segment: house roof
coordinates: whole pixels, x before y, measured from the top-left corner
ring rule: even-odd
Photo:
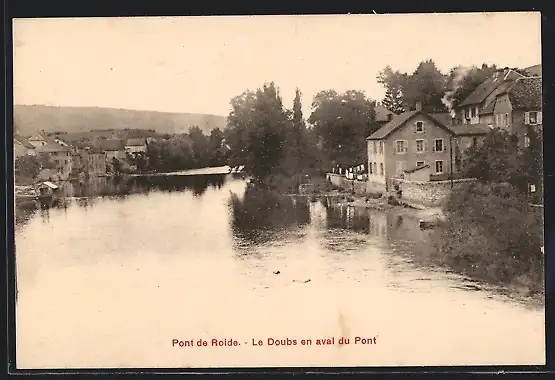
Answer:
[[[542,65],[540,64],[532,66],[531,66],[524,69],[524,71],[534,76],[542,76]]]
[[[28,140],[21,136],[17,134],[14,134],[14,140],[18,142],[25,147],[29,149],[35,149],[35,146],[31,144]]]
[[[392,120],[368,137],[367,140],[377,140],[384,139],[411,119],[418,114],[424,115],[451,134],[456,136],[473,135],[481,135],[485,134],[490,130],[489,126],[481,124],[451,125],[451,117],[449,113],[434,113],[428,114],[421,111],[409,111],[396,115],[395,115]]]
[[[405,173],[413,173],[417,171],[421,170],[425,168],[430,168],[430,165],[428,164],[424,164],[426,165],[422,165],[416,166],[412,168],[404,170]]]
[[[124,144],[121,140],[117,139],[109,139],[105,140],[98,140],[96,144],[96,147],[103,150],[104,151],[116,151],[125,150],[125,148]]]
[[[495,88],[493,92],[486,98],[484,106],[480,111],[480,115],[484,115],[493,114],[494,109],[497,97],[499,95],[505,92],[514,82],[512,81],[508,81],[503,83],[499,86]]]
[[[48,144],[47,145],[36,148],[38,152],[44,153],[65,152],[70,152],[70,149],[59,144],[55,142],[48,142]]]
[[[27,139],[30,141],[46,141],[45,137],[41,136],[43,135],[38,132],[32,135]]]
[[[390,111],[381,104],[377,104],[375,107],[375,114],[376,112],[375,120],[378,122],[384,122],[389,121],[388,116],[389,114],[393,115],[393,112]]]
[[[140,138],[131,138],[126,141],[125,146],[144,146],[145,144],[145,140]]]
[[[528,78],[522,78],[516,81],[507,91],[513,108],[528,110],[541,109],[542,107],[542,77],[530,77]]]
[[[465,106],[481,104],[497,87],[507,82],[511,83],[518,79],[523,77],[522,75],[513,70],[504,70],[498,71],[493,75],[478,86],[459,106]]]
[[[386,137],[394,131],[406,123],[410,119],[420,111],[416,111],[407,111],[402,113],[398,115],[394,115],[392,120],[380,128],[367,138],[367,140],[375,140],[382,139]]]

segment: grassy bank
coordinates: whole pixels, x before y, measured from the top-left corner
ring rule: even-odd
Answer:
[[[445,207],[446,220],[431,234],[441,260],[458,272],[496,284],[518,288],[530,295],[541,293],[544,288],[544,256],[541,250],[543,243],[543,211],[530,207],[526,198],[509,185],[494,185],[472,184],[465,187],[462,191],[452,194]]]

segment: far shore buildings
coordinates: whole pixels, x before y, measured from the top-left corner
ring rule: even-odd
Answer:
[[[25,138],[17,134],[14,134],[14,159],[22,156],[29,155],[36,156],[36,147],[32,144]]]
[[[125,152],[131,154],[139,153],[143,153],[146,152],[147,148],[147,144],[146,139],[138,138],[131,138],[126,141],[125,146]]]

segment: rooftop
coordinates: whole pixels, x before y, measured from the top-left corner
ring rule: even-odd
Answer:
[[[145,139],[139,138],[131,138],[126,141],[125,146],[144,146],[145,144]]]
[[[48,144],[40,147],[36,148],[38,152],[44,153],[65,152],[70,152],[70,149],[59,144],[55,142],[49,142]]]
[[[540,64],[532,66],[531,66],[524,69],[526,72],[533,76],[542,76],[542,65]]]
[[[14,140],[18,142],[25,147],[29,149],[35,149],[35,146],[31,144],[28,140],[21,136],[17,134],[14,134]]]
[[[480,84],[460,105],[461,106],[477,105],[482,103],[486,98],[500,86],[507,82],[512,83],[519,78],[521,78],[524,76],[511,69],[506,70],[500,70],[496,72],[489,78]]]
[[[95,147],[104,151],[116,151],[125,150],[124,142],[118,139],[109,139],[107,140],[98,140],[95,145],[97,146]]]
[[[542,77],[530,77],[528,78],[522,78],[515,82],[507,91],[513,108],[528,110],[542,109]]]
[[[390,111],[381,104],[377,104],[375,108],[375,112],[376,114],[375,118],[377,122],[385,122],[389,121],[388,116],[389,115],[394,113]]]

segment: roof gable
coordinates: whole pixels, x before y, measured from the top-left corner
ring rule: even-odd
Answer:
[[[23,146],[29,149],[35,149],[35,146],[31,144],[31,143],[21,136],[17,134],[14,134],[14,140]]]
[[[509,70],[507,71],[499,71],[483,82],[471,93],[466,98],[459,106],[462,107],[472,105],[476,105],[480,104],[485,101],[487,97],[495,91],[498,87],[503,85],[507,83],[511,84],[516,80],[525,77],[513,70]]]
[[[386,138],[394,132],[402,127],[409,121],[418,115],[422,115],[427,118],[431,121],[437,126],[444,129],[449,133],[454,133],[449,128],[445,122],[447,114],[428,114],[421,111],[408,111],[397,115],[395,115],[391,121],[372,134],[371,136],[367,137],[367,140],[378,140]]]

